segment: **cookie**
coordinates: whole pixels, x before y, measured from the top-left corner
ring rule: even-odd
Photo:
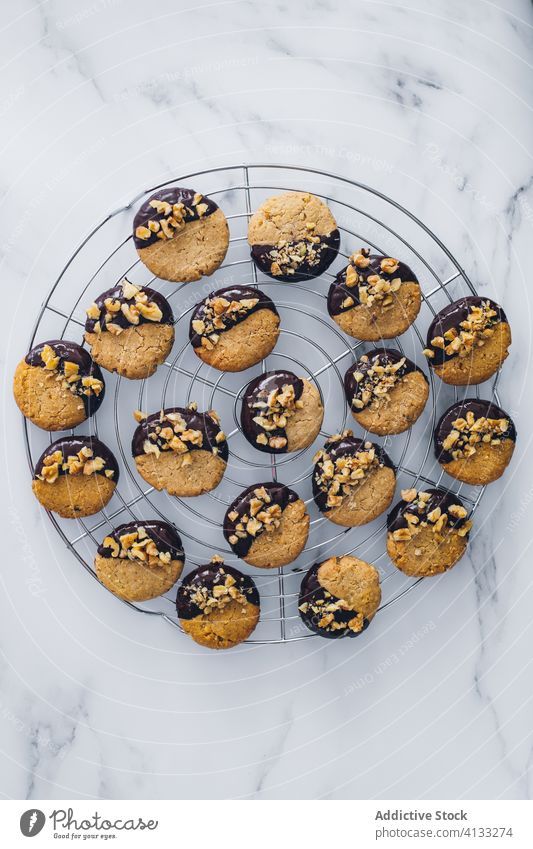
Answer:
[[[421,290],[414,272],[405,264],[394,258],[370,254],[369,249],[363,248],[351,256],[348,266],[339,273],[329,289],[327,304],[329,314],[344,332],[351,336],[364,341],[376,341],[393,338],[402,334],[414,323],[421,306]]]
[[[103,585],[117,596],[128,601],[142,601],[151,599],[161,595],[170,590],[182,573],[184,562],[184,553],[180,538],[174,527],[166,522],[155,520],[137,520],[120,525],[104,538],[97,550],[95,561],[95,568],[97,576]]]
[[[157,490],[166,490],[170,495],[187,497],[200,495],[213,489],[220,483],[225,471],[229,454],[225,435],[221,429],[218,415],[213,411],[198,413],[195,403],[186,408],[174,407],[165,409],[146,417],[141,413],[136,413],[136,419],[140,422],[134,433],[132,441],[132,452],[139,475]]]
[[[259,619],[260,609],[260,598],[255,584],[252,578],[225,564],[221,557],[214,557],[210,564],[199,567],[185,577],[177,592],[176,607],[181,627],[196,642],[203,646],[214,649],[225,649],[233,647],[244,641],[254,630]]]
[[[346,398],[354,418],[364,429],[381,436],[402,433],[414,424],[423,411],[429,396],[429,386],[428,381],[421,369],[397,350],[381,348],[372,350],[360,357],[358,361],[347,370],[344,380]]]
[[[224,535],[234,553],[250,565],[261,568],[271,568],[284,566],[297,558],[305,548],[309,531],[309,517],[304,503],[294,491],[280,483],[268,482],[253,485],[246,489],[235,499],[226,512],[223,529]]]
[[[457,385],[478,384],[487,380],[497,372],[508,355],[508,349],[511,343],[511,330],[504,312],[500,306],[492,300],[475,296],[469,296],[460,299],[449,305],[437,314],[429,327],[427,335],[427,346],[424,352],[432,369],[446,384]]]
[[[393,509],[387,518],[387,551],[394,565],[407,575],[417,577],[426,577],[442,573],[448,570],[458,562],[465,552],[472,523],[468,518],[468,512],[457,495],[442,489],[429,489],[418,492],[415,488],[401,491],[402,499]]]
[[[443,415],[435,428],[434,439],[436,458],[447,473],[458,480],[473,485],[485,485],[500,478],[510,462],[516,444],[516,431],[513,421],[507,413],[492,402],[474,398],[466,399],[452,405]]]
[[[329,208],[316,195],[300,192],[287,192],[267,199],[252,216],[249,223],[248,236],[252,258],[260,270],[277,280],[284,282],[294,282],[317,277],[329,267],[337,255],[340,243],[340,234],[335,220]]]
[[[346,527],[360,526],[372,521],[385,511],[391,504],[394,494],[396,483],[395,469],[387,453],[377,444],[356,438],[348,429],[342,434],[331,436],[320,451],[314,456],[315,465],[312,477],[313,496],[318,509],[333,523]]]
[[[258,289],[244,286],[230,286],[212,293],[195,307],[192,314],[189,333],[190,341],[197,356],[207,364],[222,371],[231,372],[239,372],[256,364],[266,357],[274,348],[278,339],[280,319],[276,308],[271,299]]]
[[[162,279],[177,282],[188,282],[198,280],[204,275],[210,275],[223,263],[229,244],[229,231],[226,217],[213,200],[190,189],[173,187],[158,190],[140,207],[135,216],[133,226],[134,243],[141,260],[153,274]]]
[[[315,564],[306,574],[302,582],[299,597],[299,611],[301,619],[309,629],[320,636],[327,638],[356,637],[366,629],[378,610],[381,599],[381,592],[378,572],[374,566],[351,555],[331,557],[320,564]]]
[[[49,445],[36,463],[32,485],[33,492],[43,507],[65,518],[79,518],[92,515],[103,509],[111,499],[119,478],[119,470],[117,462],[110,449],[94,436],[68,436],[60,438]]]
[[[13,389],[16,403],[25,417],[44,430],[51,431],[65,430],[75,427],[97,412],[105,396],[105,385],[100,369],[86,350],[76,343],[64,340],[51,340],[35,346],[18,365],[15,371]]]
[[[279,370],[264,373],[250,382],[244,392],[241,411],[241,423],[244,436],[255,447],[262,451],[275,454],[297,451],[307,447],[314,441],[320,431],[324,415],[324,411],[319,391],[314,385],[304,378],[299,378],[290,371]]]
[[[170,304],[162,295],[148,287],[140,288],[124,278],[118,285],[102,293],[86,311],[87,317],[84,336],[94,360],[105,369],[131,379],[142,379],[151,376],[170,353],[174,339],[174,320]]]

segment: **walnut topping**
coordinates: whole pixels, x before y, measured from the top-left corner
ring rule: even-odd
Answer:
[[[370,250],[367,248],[361,248],[359,252],[353,254],[350,258],[351,263],[357,267],[362,269],[367,268],[370,264]]]
[[[383,309],[390,309],[394,303],[394,295],[400,288],[402,280],[398,277],[388,281],[377,274],[371,274],[365,279],[356,269],[365,270],[370,264],[370,252],[368,248],[361,248],[360,252],[352,254],[350,261],[345,273],[345,285],[349,288],[359,285],[359,302],[369,307],[378,302]],[[384,258],[381,262],[382,273],[393,274],[399,269],[399,261],[392,258]],[[342,304],[343,308],[349,308],[352,304]]]
[[[63,389],[67,389],[73,394],[89,396],[94,395],[99,396],[104,387],[103,381],[90,376],[81,376],[79,369],[79,365],[68,360],[64,360],[62,369],[60,372],[61,359],[50,345],[44,345],[40,355],[46,370],[56,373],[55,380],[58,381]]]
[[[290,276],[295,274],[303,264],[312,268],[320,264],[322,252],[328,247],[327,242],[321,242],[320,236],[311,235],[306,239],[296,242],[288,242],[281,239],[274,248],[269,251],[268,258],[271,262],[270,273],[275,276]]]
[[[240,300],[229,300],[220,296],[205,299],[203,303],[202,319],[193,319],[192,326],[195,333],[201,337],[201,345],[207,349],[212,349],[220,339],[219,333],[234,325],[254,309],[259,302],[259,298],[244,298]]]
[[[369,359],[367,355],[363,355],[359,361],[365,365],[365,371],[354,371],[353,376],[357,384],[356,391],[352,400],[352,405],[356,410],[360,410],[371,404],[375,407],[390,400],[388,394],[403,376],[401,372],[406,362],[406,358],[402,357],[398,362],[383,365],[376,361],[370,368],[366,369]]]
[[[236,545],[239,539],[245,539],[248,535],[254,538],[265,531],[270,533],[279,528],[283,512],[280,505],[272,502],[271,496],[263,486],[255,489],[247,510],[239,519],[238,511],[233,511],[227,516],[230,521],[240,520],[236,523],[234,532],[229,539],[230,544]]]
[[[188,427],[186,422],[179,412],[167,412],[162,411],[159,420],[149,424],[147,437],[143,443],[143,453],[148,454],[153,454],[157,459],[162,452],[171,450],[184,455],[191,451],[194,447],[199,448],[204,448],[204,436],[203,431]],[[224,432],[220,431],[215,437],[217,444],[226,440]],[[142,416],[136,420],[142,422],[146,419],[138,410],[136,415]],[[220,449],[216,446],[211,446],[212,453],[217,454]],[[186,466],[191,462],[190,458],[183,457],[183,461]]]
[[[111,479],[114,475],[114,470],[109,469],[105,470],[105,460],[98,456],[94,457],[94,452],[85,445],[77,454],[69,455],[65,457],[60,449],[44,457],[41,473],[37,475],[37,479],[50,483],[54,483],[62,473],[74,476],[81,474],[88,475],[104,470],[107,477]]]
[[[124,534],[119,537],[119,542],[111,536],[107,536],[103,541],[103,547],[111,549],[111,557],[134,560],[138,560],[146,564],[147,566],[152,567],[170,563],[172,556],[170,551],[159,551],[154,541],[147,533],[144,527],[140,527],[135,531]]]
[[[434,358],[434,353],[431,348],[441,349],[448,356],[457,355],[462,358],[467,356],[476,348],[483,347],[487,339],[494,334],[493,326],[499,322],[498,312],[492,308],[488,300],[472,306],[466,320],[459,323],[459,329],[453,327],[446,331],[443,336],[434,337],[430,343],[432,347],[424,350],[425,357]]]
[[[348,629],[358,633],[364,628],[364,619],[363,615],[354,611],[354,615],[350,620],[346,621],[336,619],[335,614],[339,612],[351,611],[352,610],[348,602],[342,598],[337,598],[324,589],[322,598],[315,596],[299,605],[299,610],[305,614],[312,612],[317,618],[317,626],[328,631],[344,630]]]
[[[265,433],[259,433],[256,439],[256,443],[267,445],[275,449],[284,448],[287,444],[286,437],[278,434],[274,436],[273,431],[286,428],[288,420],[299,409],[303,409],[303,401],[296,398],[295,388],[293,384],[284,384],[281,388],[276,387],[267,394],[261,392],[252,407],[259,412],[252,419]]]
[[[408,526],[392,531],[392,538],[397,542],[407,542],[420,533],[421,529],[431,526],[434,534],[440,539],[444,530],[450,522],[450,517],[455,520],[463,520],[467,515],[467,510],[461,505],[455,503],[444,509],[439,505],[428,511],[428,503],[431,498],[431,493],[413,489],[409,490],[402,490],[402,499],[410,504],[403,516]],[[451,530],[462,537],[466,535],[472,526],[472,521],[465,522],[458,528],[451,527]]]
[[[125,328],[112,320],[120,312],[130,325],[138,325],[141,317],[147,320],[156,322],[161,321],[163,314],[158,305],[153,301],[149,301],[146,292],[141,288],[136,286],[125,278],[122,282],[122,297],[124,304],[119,298],[115,299],[110,297],[105,299],[103,310],[95,302],[85,311],[90,319],[99,319],[92,332],[101,332],[105,330],[119,336]]]
[[[501,439],[508,431],[510,423],[508,419],[490,419],[483,416],[476,418],[472,410],[466,412],[466,417],[457,419],[452,422],[452,429],[443,441],[442,448],[451,455],[454,460],[467,458],[475,455],[477,444],[484,444],[497,445],[501,443]]]
[[[216,580],[211,588],[204,585],[195,585],[190,588],[190,600],[194,604],[201,610],[204,615],[208,615],[215,610],[219,610],[223,609],[228,605],[233,602],[243,605],[242,612],[246,612],[245,604],[247,603],[246,592],[250,593],[251,590],[242,591],[237,587],[235,578],[231,575],[226,573],[222,565],[220,565]],[[218,557],[217,559],[213,558],[211,562],[215,564],[223,564],[223,559]]]
[[[206,214],[210,206],[204,202],[202,194],[196,193],[190,207],[181,202],[172,204],[166,201],[155,199],[150,200],[149,204],[161,218],[157,219],[150,219],[146,222],[147,226],[136,227],[135,233],[136,237],[144,241],[151,239],[154,233],[158,239],[167,240],[173,239],[179,229],[184,227],[187,222],[194,219],[196,215],[200,218]]]
[[[326,449],[319,450],[313,459],[316,464],[315,480],[321,491],[326,494],[326,508],[330,509],[339,506],[345,497],[349,496],[368,474],[383,465],[376,453],[376,448],[369,442],[364,443],[364,449],[352,454],[341,455],[333,459]],[[351,431],[346,431],[344,435],[351,435]]]
[[[380,267],[383,272],[389,274],[394,274],[398,270],[399,266],[399,260],[389,257],[381,260]]]

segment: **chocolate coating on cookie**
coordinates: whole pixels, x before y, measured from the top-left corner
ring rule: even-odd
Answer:
[[[254,484],[242,492],[232,503],[225,514],[223,532],[225,537],[233,551],[241,558],[245,557],[257,536],[267,529],[269,520],[269,510],[273,520],[274,514],[278,517],[290,503],[295,503],[299,498],[296,492],[283,484],[272,482]],[[246,531],[249,518],[256,518],[261,525],[253,533]],[[247,521],[243,523],[243,517],[247,517]]]
[[[262,309],[267,309],[279,316],[278,312],[273,302],[267,295],[257,288],[244,286],[229,286],[213,292],[195,307],[192,314],[189,331],[189,339],[194,348],[202,347],[202,339],[209,339],[215,345],[217,340],[212,337],[216,336],[229,330],[236,325],[242,323],[252,314]],[[228,301],[226,309],[222,305],[217,313],[217,301]],[[241,302],[241,307],[236,306]]]
[[[348,404],[356,411],[366,408],[379,393],[374,393],[377,383],[388,380],[391,388],[406,375],[412,372],[419,372],[427,380],[422,370],[399,351],[394,349],[377,348],[370,351],[348,368],[344,378],[345,393]],[[385,369],[385,373],[381,373],[381,368]],[[377,365],[379,370],[374,370]]]
[[[364,618],[358,631],[349,628],[348,624],[358,616],[358,611],[336,606],[339,600],[324,589],[319,580],[318,573],[321,564],[316,563],[307,573],[302,581],[299,596],[299,612],[304,623],[311,631],[325,638],[336,639],[343,637],[356,637],[366,629],[370,623],[368,619]],[[331,613],[332,619],[326,624],[320,625],[327,613]],[[326,612],[326,608],[332,608]]]
[[[83,473],[87,474],[83,467],[85,463],[91,463],[91,472],[110,478],[116,484],[119,478],[119,469],[117,461],[110,449],[96,437],[76,435],[62,437],[54,441],[45,449],[35,465],[34,474],[34,479],[46,479],[51,480],[51,474],[42,470],[53,468],[56,477],[72,474],[76,475]],[[81,462],[69,466],[68,458],[77,459]],[[55,455],[60,452],[64,460],[55,459]],[[91,462],[100,457],[104,464]]]
[[[135,430],[132,441],[132,456],[137,457],[151,453],[155,454],[173,449],[171,442],[176,436],[183,442],[187,451],[198,450],[210,451],[220,457],[226,463],[229,455],[227,443],[218,421],[212,412],[199,412],[191,407],[171,407],[150,415],[143,419]]]
[[[502,409],[491,401],[474,398],[461,401],[454,404],[442,415],[435,429],[434,436],[435,454],[440,463],[448,463],[456,459],[458,454],[464,457],[464,449],[469,446],[466,451],[466,457],[475,453],[476,445],[486,444],[490,445],[492,441],[510,440],[516,442],[517,435],[514,423],[510,416]]]
[[[211,215],[219,209],[218,205],[211,199],[191,189],[176,187],[171,187],[159,190],[146,200],[136,213],[133,224],[134,242],[136,248],[141,250],[160,241],[173,237],[174,220],[179,226]]]
[[[25,363],[30,366],[46,369],[55,372],[65,380],[67,384],[65,388],[82,399],[87,417],[94,415],[101,405],[105,395],[105,384],[102,373],[99,367],[93,360],[89,352],[77,343],[66,340],[49,340],[36,346],[29,351],[25,358]]]
[[[418,521],[416,524],[429,521],[430,524],[435,524],[442,514],[446,514],[447,518],[446,527],[458,530],[467,526],[468,530],[471,524],[468,520],[468,512],[459,497],[453,493],[440,488],[429,488],[422,491],[422,499],[420,493],[415,490],[402,491],[402,500],[398,502],[387,517],[387,528],[390,533],[410,528],[412,524],[408,521],[408,516],[415,516]],[[438,516],[434,517],[434,510],[438,510]],[[461,508],[459,510],[453,509],[457,507]]]
[[[190,620],[202,615],[206,608],[202,605],[201,598],[205,591],[206,596],[211,595],[214,588],[224,586],[228,575],[236,582],[230,586],[235,586],[236,591],[242,594],[248,603],[259,607],[260,601],[259,593],[254,581],[249,575],[245,575],[235,568],[219,562],[212,563],[197,567],[184,578],[178,590],[176,602],[178,617],[183,620]],[[199,592],[200,598],[196,597]]]
[[[312,479],[313,498],[319,510],[324,513],[331,511],[337,505],[337,501],[349,494],[358,483],[362,482],[368,472],[380,467],[385,467],[395,471],[395,467],[386,451],[380,445],[353,436],[350,430],[329,439],[324,445],[324,449],[317,454]],[[349,476],[345,479],[336,477],[334,470],[339,460],[345,458],[356,458],[361,454],[364,461],[360,466],[362,473],[360,478],[353,479]],[[324,468],[332,464],[331,474]]]
[[[246,388],[243,396],[241,414],[241,423],[244,435],[250,443],[260,450],[270,453],[278,454],[288,452],[288,441],[286,431],[286,426],[276,425],[277,420],[283,422],[302,396],[304,386],[303,381],[291,372],[282,370],[264,373],[250,382]],[[282,399],[275,407],[269,407],[269,400],[276,391]],[[263,427],[266,420],[268,427]],[[287,404],[283,404],[286,396]]]
[[[490,331],[501,322],[507,323],[507,319],[502,307],[490,299],[477,296],[466,296],[448,305],[435,316],[428,329],[426,353],[428,350],[432,356],[428,356],[428,361],[432,367],[438,366],[456,357],[471,351],[473,344],[483,340],[485,331]]]
[[[251,249],[251,257],[262,272],[281,282],[297,282],[317,277],[323,273],[333,262],[338,252],[340,244],[340,232],[335,228],[330,234],[315,237],[315,241],[304,240],[285,243],[282,247],[272,244],[253,245]],[[273,269],[284,269],[278,273]]]
[[[392,260],[381,255],[367,254],[362,251],[358,254],[354,254],[347,267],[340,271],[331,285],[328,293],[327,306],[329,314],[333,317],[351,309],[355,306],[368,303],[368,297],[365,291],[371,284],[368,279],[376,275],[388,283],[393,281],[418,283],[417,277],[408,265],[397,260]],[[388,261],[395,263],[386,267],[381,264]],[[363,288],[364,295],[359,291]],[[357,261],[357,257],[364,258]]]
[[[108,331],[108,325],[111,324],[116,335],[116,328],[126,329],[143,324],[152,324],[156,323],[172,325],[174,321],[172,310],[168,301],[163,295],[148,287],[137,287],[124,280],[118,285],[107,290],[97,297],[92,305],[87,311],[88,317],[85,324],[85,331],[91,333]],[[133,315],[127,308],[134,307]],[[107,308],[112,306],[112,312]],[[143,299],[137,303],[138,298]]]
[[[110,541],[113,541],[121,548],[121,537],[132,534],[138,534],[139,530],[144,531],[147,537],[154,542],[160,554],[170,555],[171,560],[183,560],[184,552],[180,536],[174,527],[166,522],[155,520],[134,520],[116,527],[98,547],[97,552],[101,557],[110,557],[117,556],[115,546],[111,546]],[[108,540],[107,546],[103,543]]]

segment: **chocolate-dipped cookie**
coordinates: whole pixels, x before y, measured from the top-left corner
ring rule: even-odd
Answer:
[[[447,306],[436,315],[428,330],[427,337],[427,346],[424,353],[435,373],[447,384],[458,385],[478,384],[485,381],[497,372],[508,355],[508,349],[511,343],[511,330],[504,312],[500,306],[491,299],[468,295]]]
[[[394,258],[370,254],[370,250],[362,247],[359,252],[353,254],[346,268],[339,273],[329,289],[327,305],[329,314],[345,333],[360,340],[371,341],[393,338],[405,332],[417,317],[421,304],[421,293],[418,281],[413,271],[405,264]]]
[[[166,490],[171,496],[196,496],[212,490],[220,483],[226,468],[228,457],[228,446],[217,415],[214,411],[198,413],[195,403],[186,408],[180,407],[168,408],[147,416],[137,412],[136,418],[139,422],[132,439],[132,452],[139,474],[157,490]]]
[[[223,213],[213,200],[191,189],[176,187],[157,190],[137,211],[133,224],[134,243],[141,260],[154,275],[165,280],[180,282],[198,281],[203,275],[210,275],[223,263],[229,244],[229,231],[227,221]]]
[[[465,552],[472,523],[468,518],[468,513],[458,496],[445,490],[433,488],[418,492],[415,488],[401,491],[402,499],[387,516],[387,551],[393,563],[405,574],[416,577],[425,577],[443,573],[455,565]]]
[[[344,433],[331,436],[320,451],[314,456],[315,465],[312,478],[313,496],[318,509],[333,523],[347,527],[353,527],[365,524],[375,519],[389,507],[393,498],[396,484],[396,477],[393,464],[386,452],[377,444],[356,438],[348,429]]]
[[[241,423],[244,436],[255,447],[262,451],[277,454],[301,450],[311,444],[319,433],[322,424],[324,412],[318,389],[305,378],[299,378],[291,372],[283,370],[265,372],[250,382],[244,392],[241,411]]]
[[[196,642],[203,646],[214,649],[225,649],[233,647],[244,641],[254,630],[259,619],[260,609],[260,598],[255,584],[252,578],[225,564],[221,557],[213,557],[211,563],[197,568],[185,577],[177,592],[176,607],[181,627]]]
[[[299,597],[299,612],[303,622],[310,630],[325,638],[356,637],[366,629],[377,611],[381,600],[381,592],[378,573],[374,566],[351,555],[332,557],[320,564],[315,564],[305,575],[302,582]]]
[[[170,353],[174,339],[174,320],[170,304],[161,294],[148,287],[140,288],[124,278],[118,285],[102,293],[86,311],[87,317],[84,336],[94,360],[105,369],[131,379],[140,379],[150,377]]]
[[[354,419],[365,429],[381,436],[401,433],[411,427],[424,410],[429,394],[429,385],[424,373],[413,362],[396,350],[381,348],[372,350],[360,357],[358,361],[347,370],[344,380],[346,398]]]
[[[13,391],[16,402],[23,415],[39,427],[48,431],[66,430],[77,426],[95,413],[102,403],[106,387],[100,369],[86,350],[76,343],[65,340],[50,340],[34,347],[18,365],[14,377]]]
[[[32,484],[33,492],[43,507],[56,513],[65,518],[79,518],[91,515],[103,509],[110,500],[112,496],[119,478],[119,469],[116,459],[108,447],[94,436],[76,436],[61,437],[46,448],[36,464]]]
[[[283,566],[295,560],[304,549],[308,536],[310,520],[304,503],[294,491],[280,483],[269,482],[253,485],[245,490],[235,499],[226,512],[223,529],[224,535],[235,554],[251,565],[261,568],[271,568]]]
[[[279,315],[273,301],[259,289],[245,286],[229,286],[212,293],[195,307],[192,314],[189,333],[190,340],[196,354],[207,364],[222,371],[237,372],[248,368],[259,362],[269,354],[275,346],[279,335]]]
[[[472,485],[482,485],[487,484],[499,478],[508,466],[515,448],[516,430],[511,417],[503,410],[492,402],[475,398],[463,400],[452,405],[442,416],[435,429],[434,438],[436,456],[443,469],[454,478]]]
[[[249,223],[248,236],[252,258],[261,271],[282,282],[294,282],[319,276],[328,268],[335,258],[339,249],[340,237],[336,222],[329,208],[316,195],[300,192],[287,192],[267,199],[252,216]]]
[[[129,601],[143,601],[162,595],[172,587],[182,572],[184,563],[184,553],[180,538],[174,527],[167,522],[156,520],[134,520],[119,526],[103,539],[95,558],[95,568],[97,576],[104,586],[119,597]]]

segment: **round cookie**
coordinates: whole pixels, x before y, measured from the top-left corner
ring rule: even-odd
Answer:
[[[273,568],[283,566],[295,560],[304,549],[308,537],[310,520],[304,503],[295,492],[282,484],[273,482],[252,485],[245,490],[235,499],[226,512],[223,529],[224,535],[233,551],[248,564],[260,568]]]
[[[174,527],[166,522],[155,520],[135,520],[119,526],[103,539],[95,558],[95,568],[97,576],[103,585],[117,596],[128,601],[142,601],[151,599],[164,594],[173,586],[181,574],[184,563],[184,553],[180,538]]]
[[[478,384],[487,380],[497,372],[508,355],[508,349],[511,343],[511,330],[504,312],[500,306],[492,300],[475,296],[469,296],[460,299],[449,305],[437,314],[429,327],[427,335],[427,346],[424,352],[432,369],[446,384],[457,385]]]
[[[282,370],[265,372],[250,382],[244,391],[241,412],[241,423],[244,436],[255,447],[262,451],[275,454],[297,451],[305,448],[313,442],[320,431],[324,415],[324,411],[319,391],[314,385],[304,378],[299,378],[291,372]]]
[[[280,319],[276,308],[271,299],[258,289],[244,286],[229,286],[212,293],[195,307],[192,314],[189,333],[189,337],[194,350],[198,357],[207,364],[222,371],[231,372],[239,372],[256,364],[266,357],[274,348],[278,339]]]
[[[332,557],[320,564],[315,564],[305,575],[302,582],[299,597],[299,611],[301,619],[309,629],[320,636],[327,638],[356,637],[367,628],[379,608],[381,597],[379,574],[375,567],[351,555]]]
[[[474,398],[461,401],[454,404],[443,414],[435,429],[434,438],[436,458],[447,473],[458,480],[473,485],[485,485],[500,478],[510,462],[516,444],[516,431],[513,421],[507,413],[492,402]]]
[[[159,293],[148,287],[140,288],[124,278],[118,285],[102,293],[86,311],[87,315],[84,338],[90,347],[93,359],[105,369],[130,379],[142,379],[151,376],[170,353],[174,339],[174,318],[168,301]]]
[[[65,518],[79,518],[92,515],[103,509],[111,499],[119,478],[119,469],[116,459],[108,447],[94,436],[66,436],[54,441],[43,453],[35,465],[32,490],[43,507]]]
[[[465,552],[472,523],[467,517],[468,512],[457,495],[442,489],[430,489],[418,492],[415,488],[401,491],[402,499],[393,509],[387,518],[387,551],[394,565],[407,575],[417,577],[427,577],[445,572],[455,565]]]
[[[134,243],[141,260],[153,274],[162,279],[177,282],[186,282],[198,280],[204,275],[210,275],[223,263],[229,244],[229,231],[227,221],[223,213],[213,200],[191,189],[173,187],[158,190],[140,207],[135,216],[133,226]]]
[[[225,435],[221,429],[218,415],[213,411],[198,413],[195,403],[186,408],[174,407],[165,409],[146,417],[141,413],[136,413],[136,419],[140,422],[134,433],[132,441],[132,452],[139,474],[157,490],[166,490],[170,495],[186,497],[200,495],[213,489],[220,483],[226,468],[229,453]]]
[[[415,320],[421,307],[421,290],[417,279],[410,267],[394,258],[370,254],[370,250],[362,247],[359,252],[352,255],[346,268],[339,273],[329,289],[327,304],[329,314],[345,333],[360,340],[373,341],[392,338],[404,333]]]
[[[300,192],[287,192],[267,199],[252,216],[249,223],[248,236],[252,258],[260,270],[277,280],[284,282],[294,282],[319,276],[330,266],[337,254],[340,243],[340,236],[336,222],[329,208],[316,195]]]
[[[65,430],[75,427],[97,412],[105,396],[105,385],[100,369],[86,350],[76,343],[65,340],[51,340],[35,346],[18,365],[15,372],[13,387],[15,401],[25,417],[44,430],[51,431]]]
[[[320,451],[314,456],[315,465],[312,478],[313,496],[318,509],[333,523],[346,527],[360,526],[372,521],[384,512],[390,505],[394,496],[396,481],[395,469],[387,453],[377,444],[364,441],[353,436],[351,431],[347,430],[342,434],[331,436]]]
[[[421,369],[397,350],[381,348],[372,350],[360,357],[358,361],[347,370],[344,380],[346,398],[354,418],[364,429],[381,436],[397,434],[403,432],[413,425],[424,410],[429,394],[429,386],[428,381]]]
[[[176,607],[181,627],[197,643],[208,648],[217,649],[225,649],[233,647],[246,640],[256,627],[260,613],[260,598],[255,584],[252,578],[225,564],[221,557],[213,557],[210,564],[199,567],[185,577],[177,592]]]

